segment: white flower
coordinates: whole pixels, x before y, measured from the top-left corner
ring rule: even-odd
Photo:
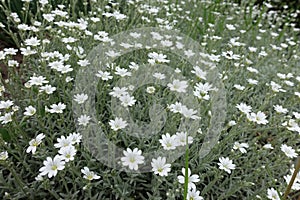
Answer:
[[[58,152],[60,154],[61,154],[62,159],[66,162],[68,162],[74,160],[74,156],[76,155],[76,150],[74,146],[70,145],[69,146],[63,147],[62,146]]]
[[[282,89],[282,86],[272,81],[271,80],[270,86],[271,84],[272,91],[277,92],[286,92],[286,90]]]
[[[87,126],[87,125],[91,119],[91,117],[87,115],[83,114],[85,115],[81,115],[78,119],[79,125]]]
[[[161,176],[168,176],[168,172],[172,171],[171,170],[171,164],[166,163],[166,158],[164,157],[159,157],[156,159],[152,159],[151,166],[152,166],[152,170],[154,173],[155,174],[159,174]]]
[[[52,94],[56,89],[56,87],[52,87],[51,85],[44,85],[46,86],[42,86],[39,88],[39,92],[42,92],[43,91],[47,94]]]
[[[30,38],[25,40],[25,45],[30,46],[36,46],[40,45],[40,40],[37,39],[37,37],[32,37]]]
[[[39,3],[43,4],[41,5],[44,6],[49,3],[48,0],[39,0]]]
[[[80,60],[76,63],[82,67],[85,67],[89,65],[90,64],[88,60]]]
[[[53,104],[49,107],[52,109],[47,110],[51,113],[63,113],[63,111],[66,107],[67,106],[63,103],[59,102],[58,104]]]
[[[75,100],[78,104],[82,104],[88,99],[88,95],[87,95],[83,93],[79,94],[74,95],[74,102]]]
[[[208,83],[203,84],[203,83],[200,82],[198,83],[194,86],[195,90],[193,91],[194,95],[195,96],[199,98],[200,99],[209,100],[210,98],[209,93],[208,95],[209,91],[213,91],[217,89],[213,87],[213,86]]]
[[[153,76],[154,77],[157,79],[161,80],[165,79],[166,76],[164,74],[160,73],[154,73]]]
[[[36,113],[36,109],[32,106],[29,106],[25,108],[25,110],[24,115],[27,116],[32,116]]]
[[[193,69],[195,69],[190,72],[194,73],[198,78],[205,80],[206,80],[206,78],[207,72],[203,71],[199,66],[194,66]]]
[[[124,68],[116,67],[116,69],[115,74],[120,76],[123,77],[127,76],[131,76],[131,72],[128,72],[128,70]]]
[[[144,163],[144,156],[140,155],[142,154],[142,151],[137,148],[133,149],[133,151],[129,148],[127,148],[127,151],[123,150],[124,157],[121,158],[122,164],[129,167],[129,169],[134,170],[138,170],[138,165]]]
[[[57,71],[62,73],[63,74],[73,71],[73,67],[72,69],[71,65],[62,65],[61,67],[57,68]]]
[[[183,104],[179,102],[175,102],[175,104],[172,104],[168,106],[168,110],[169,108],[171,112],[176,113],[181,113],[182,109],[186,106],[184,105]]]
[[[118,11],[114,11],[113,15],[111,16],[115,17],[115,18],[117,21],[122,20],[126,18],[127,18],[127,16],[123,14]]]
[[[241,104],[237,104],[236,107],[237,108],[242,112],[242,113],[247,114],[251,112],[252,107],[247,105],[244,103],[239,103]]]
[[[67,44],[68,43],[73,43],[77,41],[78,40],[72,37],[67,37],[69,38],[62,38],[61,40],[62,42]]]
[[[268,120],[266,120],[266,115],[262,112],[260,111],[256,113],[251,113],[250,115],[248,114],[247,118],[249,121],[256,122],[258,124],[267,124],[268,122]]]
[[[0,116],[0,121],[2,124],[6,124],[10,122],[12,122],[12,118],[13,112],[8,112],[10,113],[5,113],[5,115],[4,116]]]
[[[272,144],[265,144],[263,147],[263,148],[268,149],[274,149],[272,146]]]
[[[2,152],[0,154],[0,161],[4,161],[5,160],[8,158],[8,152],[6,151]]]
[[[139,65],[134,62],[130,62],[129,68],[133,70],[138,70],[139,69]]]
[[[298,155],[295,151],[291,146],[287,146],[286,144],[282,144],[281,147],[281,151],[284,152],[287,157],[292,158],[296,158]]]
[[[296,179],[294,181],[291,189],[294,190],[300,190],[300,178],[299,180],[300,173],[298,173]],[[284,176],[284,178],[287,184],[289,184],[291,180],[292,176],[293,175],[288,175]]]
[[[29,78],[31,79],[27,82],[31,85],[30,86],[36,85],[39,86],[41,86],[45,83],[47,83],[50,81],[47,81],[45,77],[40,76],[36,77],[34,76]]]
[[[112,74],[108,73],[110,72],[104,71],[99,70],[97,74],[95,75],[100,78],[104,81],[105,81],[109,80],[113,78],[114,77],[110,75]]]
[[[68,75],[65,79],[65,80],[67,83],[73,80],[73,78],[69,76]]]
[[[126,95],[122,95],[119,99],[121,101],[121,105],[125,107],[132,106],[134,105],[136,101],[133,96],[128,95],[130,94],[124,94]]]
[[[43,181],[44,180],[42,176],[40,175],[42,174],[38,174],[35,178],[36,181]]]
[[[237,84],[235,84],[234,87],[238,90],[244,90],[246,88],[244,86]]]
[[[61,170],[63,170],[65,167],[65,163],[62,158],[61,156],[57,155],[52,159],[51,157],[47,157],[47,159],[42,163],[45,165],[38,170],[41,172],[40,175],[43,176],[48,174],[48,178],[54,177],[56,176],[58,171]]]
[[[231,126],[229,127],[236,125],[236,121],[232,120],[228,122],[228,126]]]
[[[0,101],[0,109],[8,109],[12,106],[14,105],[13,102],[14,101],[8,100],[6,101]]]
[[[193,120],[200,119],[200,117],[194,114],[198,113],[197,112],[197,111],[192,109],[188,109],[186,106],[182,106],[181,112],[180,113],[185,117],[189,119],[195,119]]]
[[[69,140],[71,140],[72,144],[78,144],[81,142],[82,136],[80,133],[73,132],[75,133],[71,133],[67,138]]]
[[[186,92],[186,88],[188,87],[187,81],[181,81],[176,79],[176,81],[175,79],[172,83],[168,83],[167,85],[170,89],[171,91],[175,91],[180,93],[184,93]]]
[[[196,190],[196,186],[197,185],[193,184],[200,181],[199,176],[195,174],[193,175],[191,175],[191,171],[189,167],[188,170],[188,187],[189,191],[191,189]],[[184,184],[185,182],[185,168],[182,168],[182,172],[183,176],[181,175],[180,175],[177,177],[179,182],[179,183]]]
[[[57,138],[57,142],[58,143],[54,144],[55,148],[60,148],[70,146],[72,145],[72,142],[71,137],[67,137],[67,138],[64,136],[59,137],[61,138]]]
[[[231,24],[227,24],[225,25],[228,30],[236,30],[235,26]]]
[[[148,62],[151,64],[155,64],[156,62],[159,63],[168,63],[171,61],[166,59],[167,57],[167,56],[163,54],[159,54],[155,52],[151,52],[153,53],[149,53],[148,56],[149,57]]]
[[[64,64],[62,60],[58,61],[54,61],[49,63],[48,66],[52,69],[58,70],[60,68],[64,66]]]
[[[90,171],[88,167],[84,167],[82,170],[81,168],[81,172],[85,175],[82,177],[90,181],[96,179],[94,180],[99,179],[100,179],[100,176],[99,176],[92,171]]]
[[[114,87],[112,92],[109,93],[110,96],[111,94],[111,96],[119,98],[124,95],[128,94],[127,90],[129,89],[125,87],[120,88],[118,87]]]
[[[17,61],[13,60],[8,60],[8,66],[11,67],[18,67],[19,65],[19,63]]]
[[[200,191],[195,190],[197,189],[191,189],[193,190],[189,190],[187,196],[187,200],[203,200],[205,199],[201,196],[200,195]]]
[[[188,49],[190,50],[184,51],[184,54],[189,58],[192,56],[196,55],[195,54],[192,50]]]
[[[250,146],[246,143],[243,143],[235,142],[233,148],[234,150],[238,150],[242,152],[240,153],[247,153],[246,147],[247,148]]]
[[[274,105],[274,107],[273,105],[274,109],[277,113],[281,113],[286,114],[288,111],[288,109],[284,108],[280,105]]]
[[[178,146],[185,146],[186,144],[187,132],[176,132],[176,141]],[[192,136],[188,136],[188,144],[192,144],[193,142],[193,138]]]
[[[258,81],[251,78],[250,78],[246,80],[248,81],[248,83],[252,85],[257,85]]]
[[[142,33],[131,32],[130,35],[131,37],[136,38],[140,38],[141,34]]]
[[[43,141],[41,140],[45,138],[45,136],[42,132],[41,134],[37,135],[35,139],[32,139],[29,143],[30,146],[28,147],[26,151],[27,153],[32,152],[32,154],[35,154],[37,146]]]
[[[252,52],[256,52],[257,50],[257,48],[255,47],[248,47],[249,51]]]
[[[164,134],[166,135],[162,135],[162,139],[159,139],[159,141],[161,144],[163,148],[163,149],[167,150],[171,150],[176,149],[177,143],[176,139],[176,135],[169,136],[171,135],[168,133]]]
[[[156,89],[154,88],[156,87],[151,86],[149,87],[147,87],[146,90],[147,93],[152,94],[154,93]]]
[[[118,52],[112,51],[114,50],[110,50],[104,54],[108,55],[107,56],[114,58],[120,56],[120,53]]]
[[[5,54],[10,55],[16,55],[16,54],[18,51],[18,49],[10,48],[5,48],[4,50]]]
[[[225,170],[226,172],[230,174],[232,169],[233,170],[234,170],[236,166],[237,165],[233,164],[232,160],[230,160],[227,156],[226,158],[222,157],[220,158],[219,159],[220,163],[218,163],[219,167],[219,169]]]
[[[110,120],[109,125],[110,125],[112,130],[116,131],[124,128],[128,125],[126,121],[121,118],[116,117],[115,120]]]
[[[274,188],[269,188],[271,189],[267,189],[267,198],[271,200],[280,200],[281,199],[278,193]]]

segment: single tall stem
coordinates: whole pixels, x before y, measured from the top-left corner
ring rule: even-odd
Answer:
[[[297,163],[295,167],[295,169],[292,176],[287,188],[284,194],[283,199],[284,200],[286,200],[288,196],[288,194],[289,194],[293,184],[299,171],[300,167],[300,157],[298,157],[298,159]],[[297,199],[300,200],[300,197]]]

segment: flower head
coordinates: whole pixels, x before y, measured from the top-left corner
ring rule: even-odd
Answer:
[[[58,155],[57,155],[52,159],[51,157],[47,157],[47,159],[42,163],[45,165],[38,170],[42,173],[39,174],[42,176],[49,174],[48,175],[49,178],[54,177],[56,176],[59,170],[63,170],[65,167],[65,162],[64,162],[62,157]]]
[[[281,147],[281,151],[285,153],[286,156],[290,158],[294,158],[298,156],[298,155],[295,151],[291,146],[287,146],[286,144],[282,144]]]
[[[219,169],[221,169],[225,171],[230,174],[231,172],[231,170],[235,169],[236,165],[234,164],[233,164],[232,160],[230,160],[227,156],[226,158],[222,157],[220,158],[219,159],[220,162],[218,163],[219,167]]]
[[[164,134],[166,135],[162,135],[162,139],[159,139],[159,141],[164,149],[167,150],[171,150],[176,149],[177,144],[177,140],[175,139],[177,139],[176,135],[169,136],[171,135],[168,133]]]
[[[43,141],[41,140],[45,138],[45,136],[42,132],[41,134],[37,135],[35,139],[32,139],[29,143],[30,146],[28,147],[26,151],[27,153],[32,152],[32,154],[35,154],[37,146]]]
[[[176,79],[176,81],[175,79],[172,83],[168,83],[167,85],[170,89],[171,91],[175,91],[180,93],[184,93],[186,92],[186,88],[188,87],[187,81],[181,81]]]
[[[235,142],[233,148],[234,150],[238,150],[242,152],[240,153],[247,153],[246,147],[247,148],[250,146],[246,143],[243,143]]]
[[[193,174],[195,175],[191,175],[191,171],[189,167],[188,170],[188,187],[189,191],[191,189],[196,190],[196,186],[195,183],[200,181],[199,176],[200,175]],[[182,172],[183,176],[181,175],[177,177],[179,182],[179,183],[184,184],[185,182],[185,168],[182,168]]]
[[[193,190],[189,190],[187,196],[187,200],[203,200],[205,199],[201,196],[200,195],[200,191],[195,190],[197,189],[191,189]]]
[[[129,167],[129,169],[134,170],[138,170],[138,165],[144,163],[144,156],[142,156],[142,151],[137,148],[136,148],[132,150],[129,148],[127,148],[126,152],[125,150],[123,151],[124,157],[121,158],[122,164]]]
[[[114,131],[116,131],[124,128],[128,125],[126,121],[125,121],[121,118],[117,118],[119,117],[115,118],[115,120],[110,120],[109,124]]]
[[[76,155],[76,150],[74,146],[70,145],[70,146],[60,148],[59,152],[58,150],[59,155],[60,153],[62,157],[65,162],[68,162],[74,160],[74,156]]]
[[[24,115],[27,116],[32,116],[36,113],[36,109],[32,106],[29,106],[25,108],[25,110]]]
[[[166,176],[169,174],[167,173],[171,171],[171,164],[167,164],[166,162],[166,158],[164,157],[159,157],[156,159],[152,159],[151,165],[152,167],[152,172],[153,170],[154,174],[157,174],[161,176]]]
[[[2,161],[7,159],[8,157],[8,152],[6,151],[2,152],[0,154],[0,162],[2,159]]]
[[[88,167],[84,167],[82,170],[81,168],[81,172],[85,175],[82,177],[90,181],[96,179],[94,180],[99,179],[100,179],[100,176],[99,176],[92,171],[90,171]]]
[[[267,191],[267,198],[271,200],[280,200],[281,198],[279,196],[278,192],[273,188],[269,188]]]

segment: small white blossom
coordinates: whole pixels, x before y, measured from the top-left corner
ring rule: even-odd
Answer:
[[[121,118],[116,117],[114,120],[110,120],[109,125],[110,125],[112,130],[116,131],[122,129],[123,129],[128,125],[126,121]]]
[[[199,177],[200,176],[195,174],[191,175],[191,171],[189,167],[188,169],[188,175],[187,173],[188,179],[188,187],[189,191],[191,189],[196,190],[196,185],[194,184],[200,181]],[[183,176],[181,175],[180,175],[177,177],[179,182],[179,183],[184,184],[185,182],[185,168],[182,168],[182,172]]]
[[[153,158],[151,164],[152,168],[152,172],[153,170],[154,174],[157,174],[161,176],[168,176],[168,172],[172,171],[171,170],[171,164],[166,163],[166,158],[164,157],[159,157],[156,159]]]
[[[88,167],[83,167],[85,168],[81,169],[81,172],[85,175],[82,177],[90,181],[92,180],[96,180],[102,178],[96,174],[94,173],[96,172],[90,171]]]
[[[78,104],[82,104],[88,99],[88,95],[83,93],[79,94],[74,95],[74,102],[75,100]]]
[[[47,159],[43,162],[44,166],[39,169],[40,173],[41,171],[40,175],[43,176],[48,174],[48,178],[55,177],[57,175],[58,171],[63,170],[65,167],[65,163],[62,158],[61,156],[57,155],[52,159],[51,157],[47,157]]]
[[[230,160],[227,156],[226,158],[222,157],[220,158],[219,159],[220,162],[218,163],[219,167],[219,169],[225,170],[226,172],[230,174],[232,169],[233,170],[234,170],[236,166],[237,165],[233,164],[232,160]]]
[[[127,148],[126,152],[125,150],[123,151],[124,157],[121,158],[122,164],[123,166],[127,166],[132,170],[138,170],[138,165],[144,163],[144,156],[142,156],[142,151],[137,148],[136,148],[132,150],[129,148]]]

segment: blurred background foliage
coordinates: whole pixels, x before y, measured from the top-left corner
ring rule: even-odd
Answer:
[[[26,2],[19,0],[2,0],[0,3],[0,22],[5,26],[4,30],[7,26],[7,12],[5,12],[4,4],[10,7],[11,12],[17,13],[21,20],[21,23],[30,24],[30,23],[34,17],[41,18],[41,16],[37,16],[37,7],[39,4],[37,0],[31,0],[29,4],[29,14],[25,16],[25,12],[22,8]],[[300,16],[300,0],[256,0],[254,4],[255,5],[263,6],[266,3],[271,4],[273,8],[268,8],[268,11],[277,11],[281,14],[286,14],[298,12]],[[76,19],[78,16],[87,14],[90,9],[90,0],[49,0],[49,4],[55,9],[58,5],[62,5],[69,6],[72,11],[71,16]],[[0,49],[2,45],[3,46],[17,46],[16,44],[9,35],[4,32],[6,31],[0,29]],[[253,3],[253,1],[243,0],[232,0],[239,4],[244,3]],[[300,26],[300,17],[291,22],[296,24],[294,25],[299,28]],[[10,29],[17,35],[17,28],[10,25]]]
[[[0,22],[6,27],[3,29],[0,28],[0,44],[7,46],[16,46],[15,42],[12,39],[4,30],[8,25],[7,15],[11,13],[16,13],[19,17],[21,21],[20,24],[22,23],[30,25],[34,18],[35,19],[42,20],[42,16],[38,16],[38,12],[39,0],[31,0],[27,6],[24,4],[28,4],[27,2],[20,0],[0,0]],[[90,0],[48,0],[50,5],[54,10],[58,5],[62,5],[70,7],[71,12],[71,17],[75,19],[81,14],[86,15],[90,8]],[[13,24],[9,24],[12,31],[17,34],[17,28]],[[29,8],[27,12],[27,10],[21,9],[23,8]],[[6,9],[8,7],[10,11]]]

